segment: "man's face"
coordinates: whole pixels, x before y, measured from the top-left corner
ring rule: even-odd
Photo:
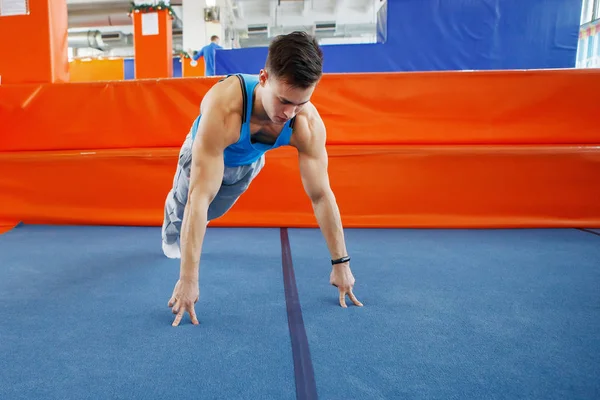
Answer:
[[[262,100],[263,106],[270,120],[275,123],[279,124],[283,124],[298,114],[305,104],[309,101],[316,86],[316,84],[306,89],[293,87],[286,83],[278,80],[268,74],[265,70],[261,70],[259,77],[260,83],[264,88]]]

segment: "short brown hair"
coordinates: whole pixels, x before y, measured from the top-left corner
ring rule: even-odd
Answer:
[[[275,77],[294,87],[307,88],[318,82],[322,75],[322,69],[323,55],[316,38],[302,31],[298,31],[283,35],[280,35],[273,39],[269,46],[268,54],[265,67],[269,73]]]

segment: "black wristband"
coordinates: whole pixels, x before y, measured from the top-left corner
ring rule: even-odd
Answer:
[[[343,263],[350,261],[350,257],[348,256],[333,260],[331,260],[332,265]]]

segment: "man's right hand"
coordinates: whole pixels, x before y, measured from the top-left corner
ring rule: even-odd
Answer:
[[[172,296],[168,303],[169,307],[172,307],[172,311],[176,316],[172,326],[178,326],[186,311],[189,313],[192,324],[198,325],[199,323],[195,313],[195,304],[199,298],[199,285],[197,280],[187,279],[179,279],[175,286]]]

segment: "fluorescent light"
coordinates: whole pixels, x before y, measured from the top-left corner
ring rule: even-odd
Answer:
[[[216,0],[205,0],[206,2],[206,6],[209,7],[215,7],[216,5]]]

